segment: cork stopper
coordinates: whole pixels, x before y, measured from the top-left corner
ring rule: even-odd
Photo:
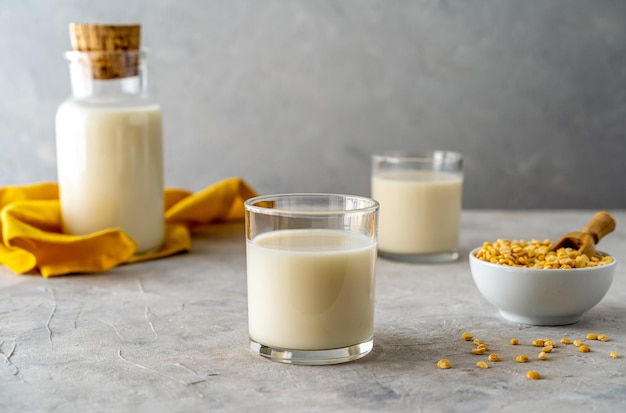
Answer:
[[[92,68],[92,78],[97,79],[111,79],[137,76],[139,68],[140,30],[140,25],[136,24],[126,25],[113,25],[78,23],[70,23],[69,27],[71,44],[74,50],[82,52],[88,52]]]

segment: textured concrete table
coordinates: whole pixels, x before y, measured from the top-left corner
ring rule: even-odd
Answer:
[[[532,212],[464,211],[461,236],[462,258],[455,263],[438,265],[412,265],[379,260],[374,351],[362,360],[335,366],[311,367],[273,363],[253,355],[247,348],[245,249],[242,223],[207,227],[195,234],[193,252],[157,261],[120,267],[108,273],[47,279],[36,276],[18,276],[0,266],[0,412],[115,411],[183,412],[214,410],[237,411],[496,411],[626,411],[626,266],[619,261],[614,282],[607,296],[576,325],[557,327],[533,327],[505,322],[475,289],[469,270],[467,252],[484,241],[499,238],[553,238],[561,233],[581,227],[595,211],[538,211]],[[536,360],[537,349],[529,345],[536,337],[583,339],[588,332],[609,334],[613,341],[591,343],[591,353],[579,353],[574,346],[560,346],[547,361]],[[480,357],[470,354],[471,344],[460,339],[463,330],[485,340],[504,360],[485,370],[475,366]],[[617,211],[618,230],[603,240],[601,249],[626,261],[626,211]],[[454,368],[442,371],[435,366],[438,359],[446,357],[452,361]],[[524,377],[529,369],[541,371],[543,379],[535,382]],[[523,352],[532,358],[528,364],[516,364],[512,359]],[[515,347],[507,342],[517,336],[523,344]],[[616,360],[608,356],[613,350],[622,356]]]

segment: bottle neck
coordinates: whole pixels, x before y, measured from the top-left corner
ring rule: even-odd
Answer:
[[[90,100],[108,102],[147,97],[147,73],[146,62],[144,53],[127,68],[122,67],[122,72],[118,69],[120,64],[129,64],[128,52],[118,52],[121,62],[116,62],[117,66],[110,66],[102,65],[101,60],[95,63],[98,57],[94,56],[94,52],[66,52],[70,68],[70,80],[73,99]]]

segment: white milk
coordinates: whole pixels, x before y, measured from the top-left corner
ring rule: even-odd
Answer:
[[[58,175],[63,225],[64,232],[82,235],[109,228],[121,228],[138,244],[137,253],[157,249],[164,241],[164,223],[161,113],[158,105],[123,108],[100,108],[69,100],[60,106],[56,117]]]
[[[247,243],[247,265],[249,328],[250,336],[253,340],[266,346],[289,349],[310,350],[341,348],[365,342],[371,339],[373,332],[376,245],[363,235],[334,230],[314,229],[310,230],[284,230],[262,234]]]
[[[372,197],[380,203],[378,235],[378,246],[381,251],[399,254],[428,254],[456,250],[458,246],[462,191],[462,175],[452,173],[408,170],[410,171],[393,171],[380,173],[372,177]]]

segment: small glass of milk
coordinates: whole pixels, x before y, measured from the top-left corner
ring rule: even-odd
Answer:
[[[463,166],[461,154],[447,151],[436,151],[420,154],[397,152],[375,154],[372,159],[371,196],[380,203],[378,245],[378,253],[381,257],[393,260],[418,263],[430,263],[454,261],[458,258],[459,231],[462,200]]]
[[[311,365],[337,364],[358,359],[369,353],[373,346],[374,302],[378,203],[370,198],[350,195],[298,193],[254,197],[245,202],[248,311],[250,347],[256,354],[277,362]]]

